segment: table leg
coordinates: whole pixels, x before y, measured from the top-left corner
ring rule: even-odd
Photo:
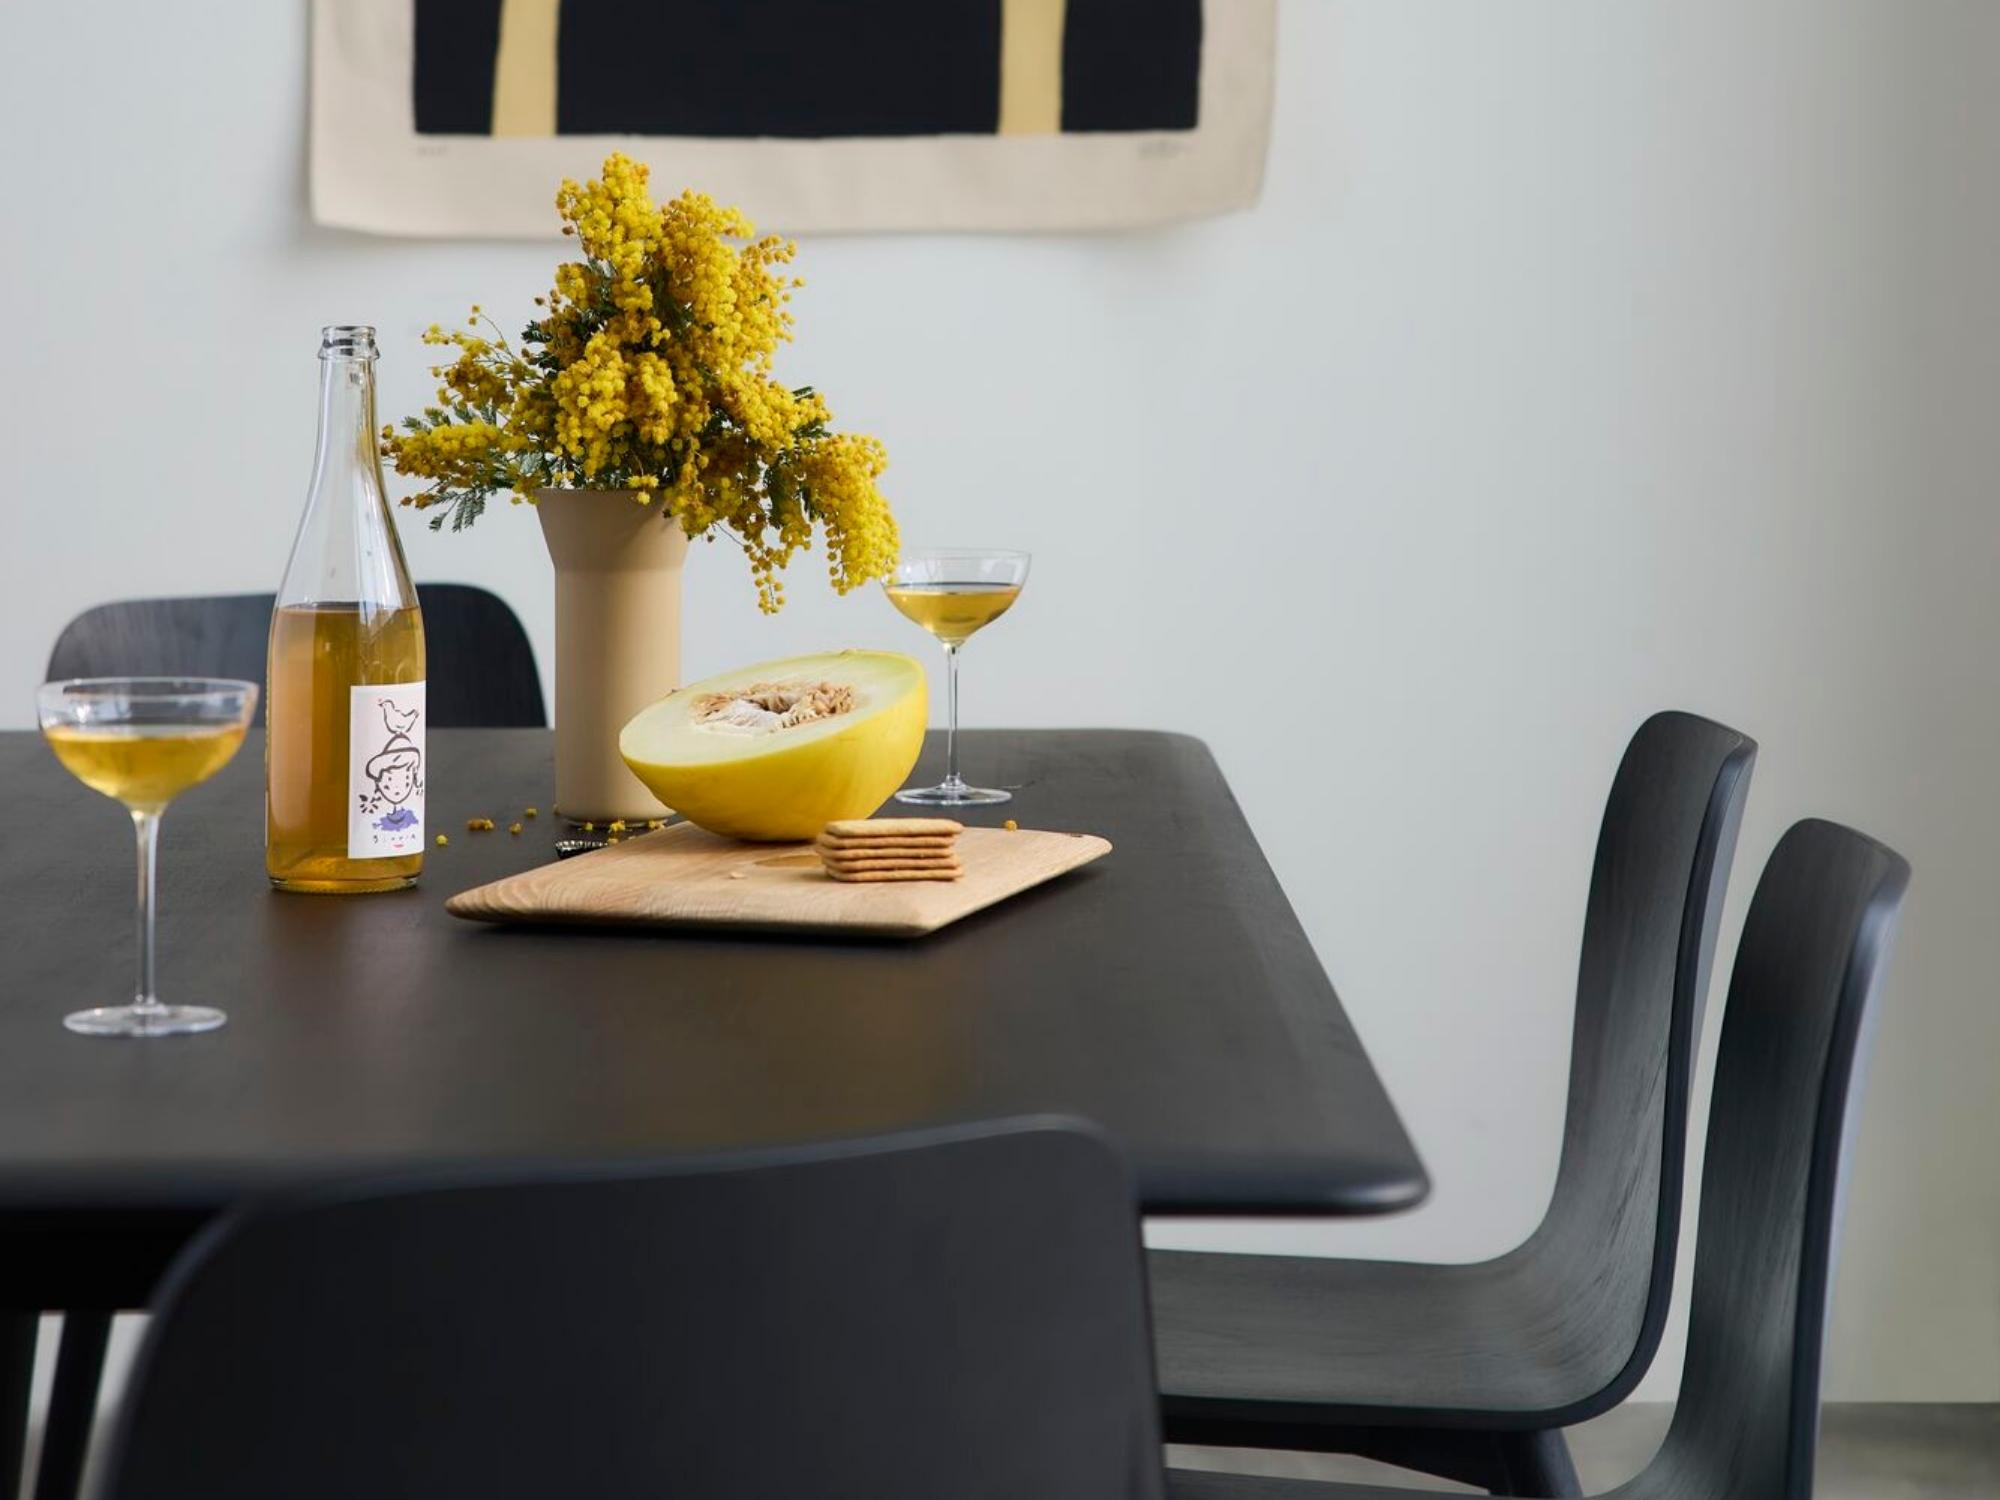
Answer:
[[[64,1313],[55,1377],[36,1475],[34,1500],[75,1500],[91,1435],[112,1315],[110,1311],[72,1310]]]
[[[19,1495],[26,1440],[39,1312],[0,1311],[0,1500],[12,1500]]]

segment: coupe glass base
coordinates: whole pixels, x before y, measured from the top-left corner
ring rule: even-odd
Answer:
[[[1012,800],[1012,793],[1006,790],[971,787],[961,782],[956,784],[944,783],[935,786],[900,790],[895,795],[896,800],[904,803],[931,806],[960,806],[1001,804]]]
[[[67,1015],[63,1023],[71,1031],[86,1035],[140,1037],[196,1033],[214,1030],[225,1024],[227,1017],[222,1010],[202,1006],[174,1005],[143,1006],[126,1005],[87,1009]]]

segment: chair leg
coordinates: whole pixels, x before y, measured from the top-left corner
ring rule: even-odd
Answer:
[[[35,1481],[34,1500],[72,1500],[76,1496],[88,1450],[112,1317],[108,1310],[65,1311],[54,1382]]]
[[[1571,1500],[1582,1495],[1580,1481],[1561,1429],[1495,1434],[1502,1477],[1507,1487],[1493,1492],[1513,1496],[1553,1497],[1557,1500]]]
[[[0,1311],[0,1497],[10,1500],[19,1495],[25,1451],[39,1314],[35,1312]]]

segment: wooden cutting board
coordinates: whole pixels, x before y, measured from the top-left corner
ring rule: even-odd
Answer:
[[[454,916],[493,922],[726,928],[918,937],[1100,858],[1112,849],[1106,840],[1092,835],[968,828],[957,839],[964,877],[950,882],[840,883],[826,875],[811,844],[751,844],[725,839],[687,824],[679,824],[567,860],[547,865],[453,896],[446,907]]]

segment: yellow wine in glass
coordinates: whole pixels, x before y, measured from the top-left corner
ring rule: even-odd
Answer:
[[[83,784],[136,810],[161,810],[179,793],[209,778],[233,757],[245,738],[244,726],[193,727],[114,726],[103,728],[49,727],[44,734],[58,759]]]
[[[1020,584],[937,584],[918,583],[887,585],[887,594],[893,604],[905,616],[945,643],[956,648],[1007,611],[1021,594]]]
[[[948,665],[947,774],[944,782],[932,787],[907,788],[896,793],[898,801],[930,806],[959,806],[1003,803],[1012,799],[1010,791],[969,786],[959,773],[957,753],[959,651],[966,641],[1012,608],[1026,583],[1031,559],[1026,552],[989,549],[945,549],[905,552],[895,571],[882,584],[896,610],[932,634],[945,648]]]
[[[39,724],[56,757],[79,781],[128,808],[137,836],[138,870],[137,992],[132,1004],[84,1009],[64,1018],[68,1029],[89,1035],[154,1036],[211,1030],[224,1024],[225,1013],[212,1007],[163,1004],[156,995],[154,976],[157,843],[161,814],[174,797],[222,770],[242,745],[257,701],[258,687],[248,682],[213,679],[135,678],[70,680],[43,684],[37,698]]]

